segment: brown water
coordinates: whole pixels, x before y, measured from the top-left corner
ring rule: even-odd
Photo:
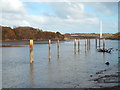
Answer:
[[[49,52],[47,44],[34,44],[34,63],[32,64],[29,63],[29,47],[28,42],[22,42],[18,41],[12,42],[3,42],[4,45],[9,45],[7,44],[14,45],[23,45],[27,47],[3,47],[2,50],[2,87],[5,88],[78,88],[76,87],[83,88],[87,87],[85,88],[99,87],[99,83],[97,83],[93,81],[88,81],[91,79],[90,75],[92,75],[101,70],[107,69],[114,66],[118,64],[118,51],[118,41],[116,40],[106,40],[106,48],[110,48],[112,47],[114,51],[113,50],[111,54],[109,53],[103,53],[97,52],[94,39],[90,39],[90,47],[85,49],[84,40],[80,40],[80,52],[78,52],[78,47],[76,47],[76,52],[73,46],[73,42],[72,40],[66,41],[62,41],[60,45],[60,51],[58,52],[56,43],[52,44],[51,45],[51,51]],[[105,65],[106,60],[107,61],[111,62],[109,66]],[[107,84],[103,84],[103,86],[110,86],[111,84],[105,83]],[[111,85],[116,85],[116,83],[114,83]],[[110,73],[111,73],[115,71],[111,71]],[[51,58],[48,57],[51,56]],[[42,41],[45,42],[47,41]]]

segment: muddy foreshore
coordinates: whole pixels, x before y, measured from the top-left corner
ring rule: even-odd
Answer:
[[[119,68],[118,63],[117,65],[111,66],[109,68],[102,70],[101,70],[97,72],[92,75],[89,76],[92,78],[88,81],[92,81],[96,83],[97,85],[94,87],[97,88],[95,87],[103,89],[107,89],[107,88],[111,90],[111,89],[115,90],[114,89],[118,90],[116,89],[120,88],[120,71],[117,69]],[[108,85],[103,85],[106,84]]]

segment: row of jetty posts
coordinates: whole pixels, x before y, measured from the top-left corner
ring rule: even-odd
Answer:
[[[30,63],[33,63],[34,59],[33,58],[33,43],[34,45],[33,40],[30,40]],[[49,40],[48,43],[48,52],[49,56],[48,54],[49,57],[48,57],[50,61],[51,56],[50,53],[51,49],[50,51],[51,47],[50,49],[51,45],[51,40]],[[57,44],[58,52],[58,56],[59,58],[60,50],[60,41],[58,39]]]
[[[30,63],[33,63],[34,59],[33,58],[33,43],[34,45],[33,40],[30,40]],[[74,39],[74,53],[76,53],[76,47],[78,44],[78,53],[80,50],[80,39]],[[100,38],[98,39],[95,39],[95,45],[97,50],[97,46],[98,47],[100,48],[101,43],[100,45],[101,42],[101,39]],[[84,39],[84,44],[86,49],[86,45],[89,49],[90,47],[90,39]],[[48,50],[49,48],[48,52],[49,50],[48,55],[49,53],[48,57],[49,56],[48,58],[50,59],[51,58],[50,51],[51,44],[51,40],[48,40]],[[58,55],[59,58],[60,48],[60,42],[58,39],[57,43]],[[105,50],[105,39],[102,39],[103,41],[103,50]],[[99,40],[99,44],[98,46],[98,41]]]

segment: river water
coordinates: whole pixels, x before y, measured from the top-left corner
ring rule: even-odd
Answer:
[[[49,44],[45,44],[46,41],[36,41],[35,43],[43,42],[44,44],[34,44],[34,49],[33,47],[34,53],[34,63],[32,64],[29,63],[30,55],[29,44],[28,46],[29,41],[9,41],[3,42],[3,45],[21,45],[26,47],[2,47],[2,87],[5,88],[86,88],[99,87],[99,83],[97,83],[93,81],[88,81],[91,79],[90,75],[94,75],[97,72],[101,70],[107,69],[114,66],[118,64],[118,40],[106,40],[106,48],[113,48],[113,50],[110,55],[110,53],[106,53],[98,52],[95,45],[95,40],[93,39],[90,40],[90,46],[88,47],[84,45],[84,39],[80,41],[80,51],[78,51],[78,46],[76,43],[76,48],[75,50],[73,40],[69,40],[63,41],[60,42],[60,48],[58,51],[56,41],[53,41],[53,44],[51,44],[51,48],[49,52],[48,45]],[[107,61],[111,62],[109,66],[104,63]],[[105,83],[104,86],[111,86],[107,83]],[[102,46],[102,40],[101,42],[101,48]],[[115,83],[112,84],[115,85]]]

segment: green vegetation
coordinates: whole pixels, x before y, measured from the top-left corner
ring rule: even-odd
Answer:
[[[55,40],[59,40],[57,39],[61,40],[65,39],[64,38],[63,34],[62,36],[61,33],[57,32],[56,33],[54,32],[49,32],[40,30],[42,29],[37,29],[30,27],[18,27],[11,29],[13,28],[1,26],[2,29],[1,28],[0,30],[2,30],[2,36],[2,40],[27,40],[31,39],[36,40],[49,40],[47,39]]]
[[[0,28],[0,32],[2,32],[2,40],[31,40],[29,39],[38,40],[50,40],[48,39],[55,40],[60,40],[69,39],[82,38],[80,39],[85,38],[99,38],[99,34],[95,33],[67,33],[63,35],[59,32],[53,32],[43,31],[42,29],[38,29],[30,27],[16,27],[12,29],[13,28],[2,26],[0,26],[1,30]],[[120,32],[113,34],[109,33],[105,33],[103,34],[103,38],[110,39],[114,39],[112,40],[117,39],[119,39],[120,41]]]
[[[120,32],[119,32],[117,33],[116,33],[109,37],[106,37],[106,39],[111,39],[116,40],[120,40]]]

